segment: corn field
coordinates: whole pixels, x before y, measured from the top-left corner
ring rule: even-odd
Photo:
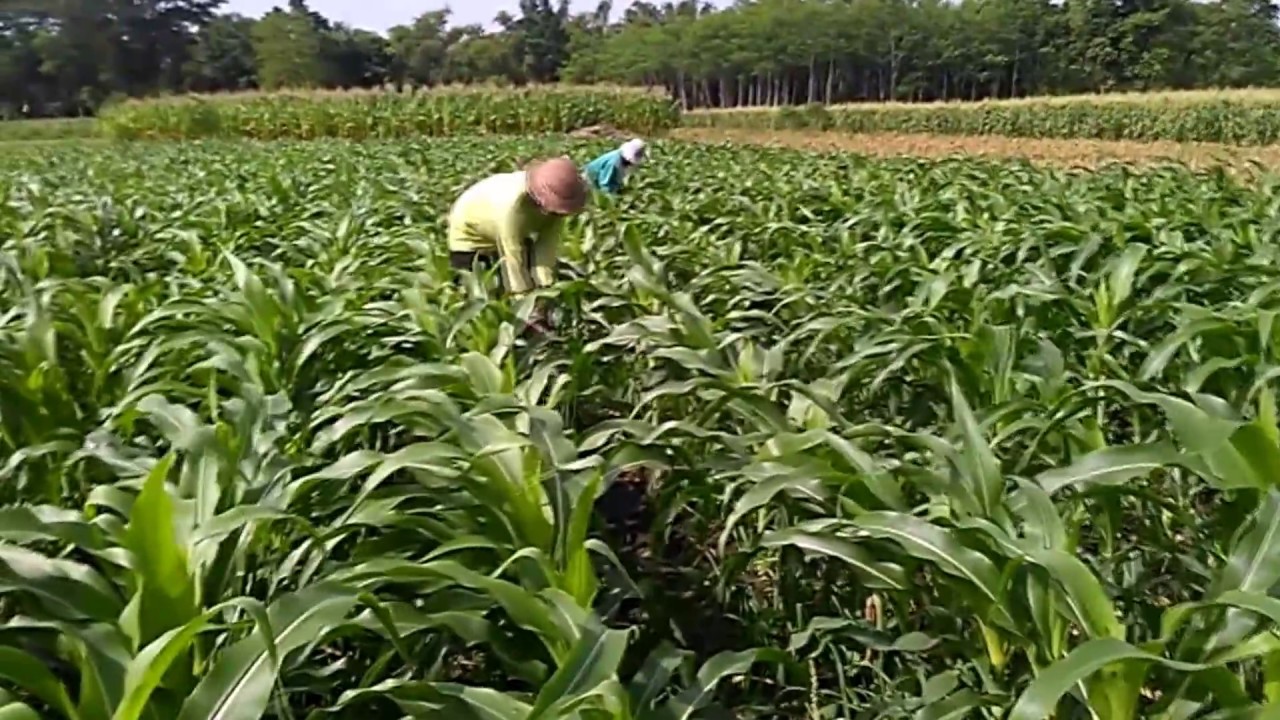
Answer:
[[[485,174],[565,147],[548,139],[457,139],[386,142],[221,143],[13,150],[0,161],[0,717],[87,720],[410,718],[570,719],[812,718],[1209,719],[1273,717],[1280,702],[1280,446],[1274,390],[1280,359],[1277,188],[1179,169],[1069,173],[1009,164],[816,157],[788,151],[660,143],[620,200],[600,199],[568,228],[552,337],[534,343],[519,331],[534,299],[500,299],[484,275],[450,281],[442,220],[455,193]],[[583,161],[604,145],[570,146]]]
[[[12,141],[17,142],[53,140],[93,137],[97,131],[97,122],[91,118],[60,118],[55,119],[21,120],[0,120],[0,142]]]
[[[132,100],[106,108],[100,118],[101,131],[109,137],[129,140],[146,139],[246,138],[259,140],[337,138],[358,140],[467,134],[534,134],[562,132],[601,123],[649,135],[678,125],[679,109],[663,94],[627,88],[556,86],[523,88],[463,87],[415,91],[300,91],[214,95],[194,95],[148,100]]]
[[[954,135],[992,135],[1025,138],[1069,138],[1108,140],[1205,142],[1252,146],[1280,143],[1280,95],[1272,91],[1235,91],[1104,95],[974,102],[928,103],[872,103],[845,105],[693,111],[684,114],[682,123],[689,127],[767,130],[816,130],[855,133],[908,133]]]

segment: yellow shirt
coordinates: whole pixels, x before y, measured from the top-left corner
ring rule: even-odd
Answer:
[[[535,287],[546,287],[554,282],[558,251],[559,236],[563,226],[563,218],[542,213],[527,194],[525,171],[493,175],[469,187],[455,202],[449,214],[448,244],[451,251],[496,254],[501,260],[509,291],[513,293],[523,293]],[[532,237],[532,264],[527,256],[525,240]]]

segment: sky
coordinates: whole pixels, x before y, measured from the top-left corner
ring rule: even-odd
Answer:
[[[518,16],[519,0],[453,0],[447,3],[442,0],[309,0],[308,5],[329,19],[355,27],[384,32],[392,26],[407,23],[424,12],[441,9],[447,4],[452,7],[451,23],[457,25],[477,23],[489,28],[497,13],[504,10]],[[221,10],[257,17],[268,11],[274,6],[286,6],[288,0],[228,0]],[[594,9],[596,2],[592,0],[570,0],[574,12]],[[627,0],[614,3],[614,14],[619,14],[631,3]]]

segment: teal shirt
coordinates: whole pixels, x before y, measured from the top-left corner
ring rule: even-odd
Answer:
[[[617,193],[622,189],[625,173],[625,165],[620,150],[616,149],[596,158],[587,165],[584,173],[591,186],[608,193]]]

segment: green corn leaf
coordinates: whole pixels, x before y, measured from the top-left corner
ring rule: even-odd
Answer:
[[[269,623],[267,609],[255,600],[237,599],[222,604],[193,618],[181,627],[172,628],[143,647],[128,665],[124,686],[123,697],[110,716],[111,720],[139,720],[147,709],[152,694],[160,685],[170,666],[184,656],[199,634],[209,629],[214,618],[223,610],[237,607],[246,609],[256,623],[255,631],[260,634],[270,656],[278,657],[275,635]]]
[[[662,706],[662,717],[678,720],[688,720],[710,703],[714,691],[719,684],[727,679],[745,674],[757,663],[763,662],[780,664],[786,661],[786,654],[774,649],[756,649],[746,651],[721,653],[708,660],[698,671],[693,683],[668,702]],[[647,716],[639,715],[636,720],[644,720]]]
[[[118,592],[101,574],[85,565],[67,560],[52,559],[38,553],[12,545],[0,544],[0,592],[20,592],[40,599],[44,611],[54,617],[69,620],[83,619],[114,622],[125,607]]]
[[[177,720],[258,720],[267,708],[279,671],[271,648],[260,635],[255,633],[237,642],[222,653],[182,705]],[[343,623],[356,603],[356,593],[340,585],[320,584],[285,596],[269,605],[268,616],[279,658],[283,658]]]
[[[107,542],[101,529],[87,521],[80,512],[51,506],[12,506],[0,509],[0,538],[21,544],[36,541],[61,541],[91,551],[106,550]]]
[[[783,493],[800,497],[806,497],[816,500],[823,500],[831,496],[820,480],[797,472],[789,472],[764,479],[751,487],[738,499],[726,520],[719,542],[719,546],[722,553],[734,529],[746,515],[768,504],[778,495]]]
[[[17,702],[11,702],[0,707],[0,720],[41,720],[39,714],[29,706],[23,703]]]
[[[136,626],[129,628],[136,647],[141,648],[169,630],[184,625],[197,615],[196,589],[188,567],[186,548],[179,540],[173,503],[166,488],[166,479],[175,459],[171,454],[150,472],[134,505],[127,529],[126,543],[134,558],[133,569],[138,577],[138,592],[133,601]]]
[[[1020,696],[1010,712],[1009,720],[1043,720],[1055,716],[1058,701],[1072,688],[1105,668],[1128,662],[1143,664],[1156,663],[1180,672],[1194,672],[1205,669],[1205,665],[1168,660],[1115,638],[1106,637],[1091,640],[1077,647],[1064,659],[1044,670]],[[1122,682],[1127,679],[1121,674],[1118,681]],[[1130,687],[1135,694],[1139,687]]]
[[[1085,489],[1097,486],[1119,485],[1147,475],[1160,468],[1180,464],[1183,460],[1182,456],[1170,443],[1160,442],[1144,445],[1106,447],[1087,454],[1066,467],[1046,471],[1036,476],[1036,481],[1046,492],[1053,494],[1064,488]]]
[[[526,720],[536,720],[543,717],[559,717],[555,709],[571,704],[581,695],[594,691],[602,685],[615,677],[627,646],[629,632],[599,628],[586,628],[582,632],[577,642],[548,681],[540,690]]]
[[[963,689],[947,697],[929,704],[916,713],[915,720],[960,720],[971,716],[986,704],[980,694],[968,689]]]
[[[1110,637],[1121,640],[1125,638],[1125,629],[1121,617],[1105,591],[1099,578],[1077,556],[1056,550],[1034,550],[1029,553],[1030,559],[1047,571],[1055,584],[1062,589],[1064,605],[1068,608],[1073,619],[1090,638]]]
[[[62,683],[48,670],[40,659],[18,649],[0,646],[0,676],[38,698],[69,720],[80,720],[79,712]]]
[[[569,515],[568,527],[564,537],[564,548],[558,553],[563,559],[564,584],[561,589],[569,593],[580,606],[586,608],[591,607],[598,588],[598,583],[586,543],[602,473],[598,472],[592,474],[590,479],[574,501],[574,506]]]
[[[994,564],[980,553],[966,547],[948,530],[911,516],[897,513],[877,512],[861,515],[852,521],[855,527],[875,537],[891,540],[901,546],[909,554],[937,565],[943,572],[966,581],[989,601],[996,604],[1003,593],[999,572]]]
[[[512,696],[489,688],[472,687],[451,683],[427,683],[399,680],[388,680],[369,688],[344,692],[333,709],[340,710],[372,698],[390,697],[404,712],[411,712],[413,717],[448,719],[460,717],[473,717],[479,720],[526,720],[532,710],[531,706]]]
[[[991,517],[1002,500],[1004,489],[1004,480],[999,464],[985,438],[971,409],[958,384],[953,380],[950,385],[951,399],[956,421],[964,440],[964,446],[960,454],[960,481],[977,504],[974,512],[984,517]]]
[[[795,547],[804,551],[836,558],[850,565],[868,587],[881,589],[902,590],[909,586],[906,571],[900,566],[876,559],[872,553],[847,540],[834,536],[808,532],[795,528],[767,533],[760,541],[761,547]]]
[[[680,651],[669,641],[663,641],[647,657],[639,670],[632,678],[628,686],[631,716],[638,718],[652,712],[654,703],[667,688],[672,677],[684,664],[690,654]]]

